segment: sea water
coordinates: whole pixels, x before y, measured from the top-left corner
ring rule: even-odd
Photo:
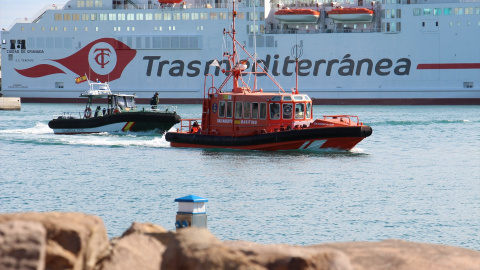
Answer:
[[[83,111],[84,105],[74,104],[35,104],[23,103],[21,111],[0,111],[0,213],[18,212],[77,211],[99,216],[103,219],[110,237],[121,235],[133,221],[154,223],[174,231],[177,206],[173,199],[192,194],[207,198],[208,229],[221,240],[244,240],[262,243],[284,243],[302,245],[344,241],[376,241],[393,238],[411,241],[446,244],[480,250],[480,127],[480,106],[314,106],[314,117],[332,114],[354,114],[373,128],[373,134],[350,151],[327,151],[322,153],[207,150],[171,148],[164,138],[155,134],[139,134],[55,135],[47,125],[54,115],[69,111]],[[200,117],[201,105],[178,105],[178,113],[184,118]]]

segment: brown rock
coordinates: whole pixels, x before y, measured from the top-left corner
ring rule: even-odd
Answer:
[[[46,231],[41,223],[15,220],[0,223],[0,269],[5,270],[43,270],[45,265],[46,243]]]
[[[267,269],[250,260],[241,252],[229,248],[220,241],[206,229],[191,227],[179,230],[176,233],[170,232],[158,234],[154,234],[156,238],[160,240],[167,248],[163,257],[161,269],[204,270],[202,269],[215,270],[227,270],[231,269],[244,270],[264,270]]]
[[[168,232],[164,228],[158,225],[150,223],[143,223],[133,222],[131,226],[123,233],[122,237],[135,233],[145,234],[148,233],[161,233]]]
[[[296,246],[280,244],[263,245],[251,242],[239,241],[226,241],[224,244],[232,249],[240,251],[252,261],[257,263],[268,269],[275,270],[311,270],[315,269],[322,270],[353,270],[348,257],[341,251],[328,248],[324,248],[312,249],[300,246]]]
[[[354,269],[359,270],[369,270],[373,269],[378,270],[384,269],[393,270],[410,270],[414,269],[429,270],[480,270],[480,252],[463,248],[432,244],[409,242],[401,240],[387,240],[379,242],[354,242],[326,244],[311,246],[308,248],[319,249],[330,248],[344,252],[349,258]]]
[[[99,217],[78,213],[70,213],[48,212],[46,213],[24,213],[6,214],[0,215],[0,223],[17,220],[38,222],[44,227],[47,233],[46,264],[46,269],[53,270],[59,269],[92,270],[99,258],[103,257],[108,247],[108,239],[103,222]]]
[[[149,270],[159,270],[161,265],[163,252],[167,249],[155,238],[146,234],[136,233],[131,234],[116,240],[109,255],[99,263],[98,269],[103,270],[130,270],[134,269]]]

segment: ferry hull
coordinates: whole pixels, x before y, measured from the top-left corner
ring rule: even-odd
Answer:
[[[254,22],[250,16],[254,8],[243,3],[239,14],[237,40],[252,52],[255,45],[258,58],[287,92],[295,86],[295,59],[291,50],[295,44],[301,46],[303,54],[299,58],[298,87],[306,94],[315,99],[315,104],[480,104],[480,53],[475,44],[480,44],[479,26],[480,16],[478,2],[462,2],[446,3],[435,1],[422,4],[385,4],[375,1],[374,14],[372,22],[336,21],[333,14],[327,15],[332,6],[307,6],[320,12],[320,18],[311,17],[307,23],[288,24],[274,18],[276,9],[267,4],[255,10],[265,15]],[[228,68],[223,60],[218,67],[212,66],[212,61],[222,55],[213,52],[223,52],[223,38],[217,34],[230,26],[227,6],[207,8],[186,1],[187,9],[178,7],[166,8],[147,6],[136,9],[114,8],[104,0],[102,9],[75,8],[75,0],[68,9],[48,10],[36,20],[17,22],[11,29],[2,32],[2,93],[7,97],[21,97],[23,102],[77,102],[84,85],[75,83],[75,77],[87,75],[93,80],[108,81],[114,89],[124,92],[135,92],[140,102],[145,103],[155,92],[159,92],[161,103],[199,103],[203,98],[204,75],[211,73],[216,81],[224,79],[226,75],[220,71]],[[464,10],[463,14],[431,16],[414,15],[434,8],[438,10],[453,9]],[[256,78],[266,92],[276,91],[275,85],[266,81],[265,76]],[[108,12],[113,18],[128,13],[134,20],[97,19]],[[72,21],[64,19],[82,13],[86,16],[91,15],[89,20]],[[146,15],[176,16],[174,20],[146,19]],[[381,17],[382,11],[397,12],[385,18]],[[190,17],[199,14],[208,14],[201,19]],[[251,60],[247,69],[252,72]]]
[[[289,150],[323,151],[327,149],[350,150],[365,138],[372,134],[372,129],[368,126],[350,126],[348,127],[334,127],[314,128],[299,130],[282,131],[271,133],[259,134],[251,136],[225,136],[170,132],[166,133],[166,140],[170,142],[172,147],[209,148],[217,148],[247,150],[267,150],[265,151]]]

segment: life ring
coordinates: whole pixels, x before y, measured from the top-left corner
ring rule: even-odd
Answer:
[[[92,113],[92,110],[90,108],[86,108],[84,113],[84,117],[86,118],[90,118]]]
[[[117,108],[116,108],[113,113],[116,114],[116,113],[120,113],[121,111]]]

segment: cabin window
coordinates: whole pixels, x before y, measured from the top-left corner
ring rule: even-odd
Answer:
[[[281,96],[274,96],[270,99],[273,101],[280,101],[281,100]]]
[[[249,102],[245,102],[244,105],[244,112],[243,116],[245,119],[249,119],[251,114],[251,103]]]
[[[124,98],[122,97],[118,97],[117,100],[116,106],[117,105],[121,108],[119,109],[123,109],[126,108],[126,104]]]
[[[226,110],[226,117],[228,118],[232,118],[233,108],[233,103],[232,101],[228,101],[227,103]]]
[[[252,104],[252,116],[251,114],[252,119],[258,119],[259,108],[259,104],[255,102],[253,103]]]
[[[125,97],[126,101],[127,108],[128,107],[135,108],[136,106],[135,104],[134,97]]]
[[[295,119],[302,119],[304,118],[305,106],[303,103],[297,103],[295,106]]]
[[[270,106],[270,119],[275,120],[280,119],[280,104],[278,103],[271,103]]]
[[[225,117],[225,103],[224,101],[220,101],[219,104],[219,117],[223,117],[221,118]]]
[[[286,101],[292,101],[292,97],[290,96],[283,96],[283,100]]]
[[[290,103],[285,103],[287,104],[283,104],[283,119],[292,119],[292,113],[293,105]]]
[[[444,8],[443,13],[445,15],[451,15],[452,13],[452,8]]]
[[[235,118],[242,118],[243,102],[241,102],[237,101],[235,104]]]
[[[312,105],[311,103],[307,103],[306,116],[307,119],[310,119],[311,117],[311,105]]]
[[[267,104],[265,103],[260,103],[260,119],[266,119],[267,115]]]

